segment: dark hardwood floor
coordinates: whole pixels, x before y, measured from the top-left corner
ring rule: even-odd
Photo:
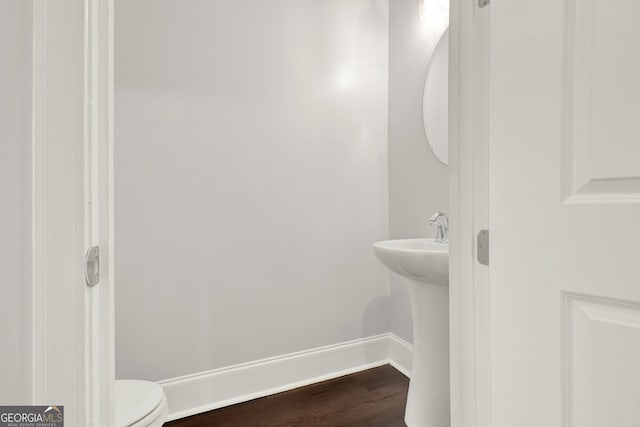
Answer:
[[[409,380],[389,364],[381,367],[368,370],[251,401],[188,417],[165,424],[168,427],[238,426],[247,427],[303,426],[320,426],[324,427],[337,426],[404,427],[404,416]]]

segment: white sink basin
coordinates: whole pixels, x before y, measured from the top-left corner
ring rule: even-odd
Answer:
[[[413,324],[413,361],[405,417],[406,424],[410,427],[442,427],[450,425],[449,382],[448,275],[448,259],[449,245],[445,243],[437,243],[432,239],[421,238],[383,241],[374,244],[373,249],[376,256],[386,267],[399,274],[410,279],[408,283],[411,296]]]
[[[376,256],[389,269],[401,275],[420,282],[441,285],[448,285],[449,281],[448,256],[448,243],[436,243],[433,239],[419,238],[417,239],[407,239],[383,241],[374,244],[373,249]]]

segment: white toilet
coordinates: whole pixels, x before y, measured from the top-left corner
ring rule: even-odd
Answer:
[[[162,388],[157,384],[149,381],[133,380],[115,380],[115,419],[117,427],[158,427],[163,425],[167,418],[168,414],[168,404]]]

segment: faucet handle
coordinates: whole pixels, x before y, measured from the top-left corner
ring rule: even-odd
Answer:
[[[448,225],[448,219],[447,215],[439,211],[436,211],[429,219],[430,223],[434,225],[438,222],[439,218],[443,224]]]
[[[429,218],[431,226],[437,226],[437,231],[435,241],[442,243],[448,243],[448,231],[449,227],[448,218],[444,213],[437,211]]]

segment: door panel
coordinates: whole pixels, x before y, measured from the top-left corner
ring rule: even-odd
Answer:
[[[567,344],[565,361],[567,369],[568,426],[614,426],[637,425],[640,418],[640,405],[638,405],[638,384],[640,384],[640,369],[635,368],[640,357],[640,305],[599,298],[567,295]]]
[[[566,115],[567,121],[568,175],[568,196],[570,201],[589,201],[593,202],[612,201],[640,201],[640,128],[638,124],[638,112],[640,108],[640,85],[635,82],[640,74],[640,64],[636,54],[639,44],[636,21],[640,8],[639,2],[632,0],[617,0],[608,5],[594,0],[567,0],[567,26],[566,45],[568,102]]]
[[[634,22],[640,14],[640,2],[621,0],[598,2],[594,0],[496,0],[491,4],[490,57],[490,175],[492,411],[494,427],[555,427],[637,427],[640,423],[638,398],[640,379],[640,209],[640,59],[640,28]]]

